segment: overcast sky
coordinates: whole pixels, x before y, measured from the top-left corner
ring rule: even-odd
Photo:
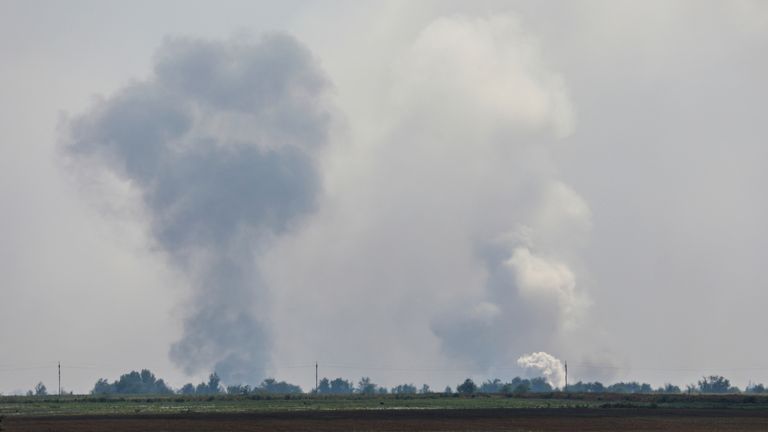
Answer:
[[[86,2],[0,1],[0,320],[0,393],[24,392],[40,380],[55,388],[56,362],[62,361],[64,388],[87,393],[99,377],[112,379],[132,369],[148,368],[177,387],[217,369],[231,381],[275,376],[311,389],[317,360],[321,376],[365,377],[388,387],[407,382],[455,386],[463,377],[508,379],[526,373],[515,360],[541,350],[568,362],[570,379],[688,384],[705,374],[723,374],[741,387],[749,381],[768,383],[768,346],[764,342],[768,284],[764,263],[768,232],[768,148],[768,3],[748,1],[606,1],[200,2],[184,1]]]

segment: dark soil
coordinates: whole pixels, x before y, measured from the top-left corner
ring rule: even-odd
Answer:
[[[682,409],[612,408],[608,409],[491,409],[312,411],[260,413],[145,415],[35,417],[6,417],[1,425],[7,431],[54,431],[58,432],[79,431],[83,432],[96,431],[355,431],[704,431],[768,431],[768,410],[724,409]]]

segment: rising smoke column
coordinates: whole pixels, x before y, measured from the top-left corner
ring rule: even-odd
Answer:
[[[187,274],[193,289],[181,339],[170,348],[171,359],[189,373],[215,369],[227,383],[254,382],[262,378],[270,356],[270,328],[263,316],[269,302],[269,291],[259,276],[257,258],[276,236],[287,231],[314,207],[319,185],[316,159],[327,140],[330,116],[325,97],[328,84],[309,52],[291,37],[274,33],[254,42],[233,41],[221,42],[179,38],[167,40],[156,54],[154,73],[149,79],[129,85],[70,122],[66,150],[77,167],[126,181],[141,201],[154,241],[176,267]]]
[[[413,115],[420,117],[421,140],[434,142],[444,158],[459,161],[453,169],[445,171],[446,185],[457,185],[447,193],[456,204],[454,228],[467,233],[467,241],[484,273],[484,286],[465,290],[454,307],[434,318],[431,325],[445,353],[481,368],[488,368],[514,360],[525,351],[556,348],[562,334],[577,326],[588,299],[577,287],[573,262],[578,262],[579,251],[590,228],[591,213],[588,205],[573,189],[558,178],[551,154],[557,140],[569,134],[573,124],[572,110],[563,79],[548,69],[535,39],[525,32],[514,15],[500,15],[487,18],[450,17],[438,19],[421,32],[402,63],[402,95]]]
[[[391,72],[369,100],[346,110],[355,133],[354,145],[323,173],[331,179],[319,211],[297,233],[284,237],[270,252],[265,277],[281,288],[274,301],[280,343],[276,344],[276,357],[287,365],[320,355],[320,362],[399,366],[407,358],[412,367],[472,370],[487,376],[503,376],[522,354],[534,351],[565,352],[564,342],[588,303],[580,278],[579,255],[590,228],[590,207],[558,174],[552,154],[573,126],[572,110],[563,78],[549,69],[534,38],[523,29],[515,15],[502,14],[482,17],[452,16],[432,20],[396,49],[393,59],[383,60]],[[434,380],[442,386],[461,378],[397,371],[387,384],[395,385],[405,381]],[[299,370],[290,380],[306,379]]]

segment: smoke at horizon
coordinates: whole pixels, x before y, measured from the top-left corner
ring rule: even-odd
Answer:
[[[225,383],[257,382],[269,372],[271,359],[289,362],[341,353],[357,361],[386,360],[395,365],[404,354],[428,363],[459,365],[488,370],[515,363],[522,353],[559,348],[565,335],[577,328],[589,302],[584,290],[576,288],[578,253],[590,231],[590,208],[583,199],[557,176],[551,154],[554,142],[571,132],[574,117],[563,81],[541,61],[536,44],[511,14],[482,19],[440,18],[423,29],[395,63],[390,88],[381,89],[382,135],[356,137],[352,163],[321,165],[317,156],[329,139],[330,112],[326,95],[329,84],[306,49],[289,36],[270,35],[255,43],[171,39],[157,52],[154,77],[126,87],[71,122],[68,152],[85,166],[126,180],[142,201],[154,240],[193,285],[182,337],[170,348],[171,359],[188,373],[214,369]],[[348,178],[320,196],[319,191],[327,178]]]
[[[566,383],[565,378],[565,369],[562,361],[551,355],[545,352],[535,352],[520,357],[517,361],[518,365],[526,370],[530,374],[543,377],[553,388],[563,389]]]
[[[522,354],[535,351],[563,351],[572,332],[578,331],[591,300],[577,281],[584,273],[579,258],[591,230],[591,212],[587,202],[558,176],[552,155],[560,138],[569,134],[575,121],[563,79],[549,69],[540,57],[536,41],[523,30],[515,15],[497,15],[489,18],[443,17],[428,24],[397,54],[373,107],[361,106],[349,116],[355,139],[329,175],[338,181],[304,228],[282,239],[267,256],[269,281],[282,287],[276,298],[274,314],[282,343],[276,347],[276,356],[288,362],[317,358],[328,363],[344,362],[398,365],[407,357],[409,364],[493,372],[514,365]],[[378,120],[374,133],[355,125]],[[423,379],[414,373],[398,379]],[[300,311],[301,318],[288,318],[293,311]]]
[[[266,374],[273,342],[265,311],[269,309],[269,288],[263,283],[258,266],[258,256],[280,234],[291,230],[297,219],[313,211],[320,184],[316,163],[317,154],[327,143],[330,117],[325,98],[328,83],[307,49],[289,35],[270,34],[255,42],[232,41],[218,42],[183,38],[168,39],[156,54],[153,77],[132,84],[100,102],[71,122],[66,150],[80,168],[126,180],[142,204],[154,242],[188,278],[191,289],[181,338],[170,349],[170,358],[188,373],[216,370],[226,383],[259,382]]]

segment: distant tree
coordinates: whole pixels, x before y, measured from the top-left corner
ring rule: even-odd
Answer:
[[[477,386],[472,379],[468,378],[463,382],[463,383],[458,385],[456,389],[458,393],[463,394],[472,394],[476,392],[477,390]]]
[[[302,393],[302,390],[299,386],[288,383],[284,381],[277,381],[273,378],[267,378],[259,385],[258,390],[270,393],[287,394],[295,394]]]
[[[332,381],[330,386],[331,390],[331,393],[338,394],[348,394],[353,393],[354,387],[351,381],[348,381],[341,378],[337,378]]]
[[[207,386],[209,390],[209,392],[214,394],[216,393],[220,393],[221,391],[221,387],[220,378],[216,372],[213,372],[213,373],[209,375],[209,378]]]
[[[430,386],[426,384],[423,384],[419,392],[422,394],[429,394],[431,391]]]
[[[231,385],[226,387],[226,390],[227,394],[234,395],[246,395],[250,393],[251,389],[249,385],[243,385],[239,384],[237,385]]]
[[[388,388],[381,386],[383,387],[379,387],[377,392],[380,394],[387,394],[389,393],[387,389]]]
[[[580,393],[601,393],[605,392],[605,388],[603,384],[599,382],[587,382],[585,383],[580,381],[574,384],[569,384],[568,389],[569,392]]]
[[[195,393],[195,386],[191,383],[186,383],[180,390],[179,388],[179,393],[185,395],[194,395]]]
[[[392,388],[391,393],[396,394],[413,394],[417,393],[417,388],[412,384],[402,384]]]
[[[746,393],[753,393],[757,394],[766,393],[766,387],[762,384],[753,384],[755,385],[748,386],[745,390]]]
[[[443,393],[448,395],[453,394],[453,391],[451,387],[450,386],[446,386],[443,392]]]
[[[109,394],[114,392],[114,387],[107,380],[102,378],[98,380],[94,386],[93,390],[90,392],[93,394]]]
[[[504,383],[499,379],[497,378],[492,380],[487,380],[480,385],[478,392],[483,393],[501,393]]]
[[[545,378],[541,377],[537,377],[530,380],[530,391],[533,392],[543,393],[544,392],[552,392],[553,390],[552,386],[547,382]]]
[[[144,393],[144,388],[142,381],[142,376],[139,372],[134,371],[123,375],[113,384],[115,388],[115,393],[128,394],[137,394]]]
[[[702,393],[726,393],[733,390],[730,384],[730,381],[722,376],[713,375],[708,377],[703,377],[702,380],[698,381],[698,390]]]
[[[330,383],[328,379],[329,378],[324,378],[319,381],[319,383],[317,387],[317,392],[320,393],[326,393],[324,394],[330,393]]]
[[[348,381],[341,378],[337,378],[331,381],[327,377],[320,380],[318,387],[318,393],[323,394],[348,394],[353,392],[354,388],[352,383]]]
[[[645,383],[641,384],[637,382],[620,382],[611,385],[606,388],[606,391],[612,393],[652,393],[652,388],[649,384]]]
[[[34,395],[37,396],[47,396],[48,394],[46,386],[41,382],[39,382],[34,388]]]
[[[99,379],[91,392],[93,394],[108,394],[112,393],[123,394],[171,394],[173,392],[165,383],[162,379],[157,379],[149,370],[145,369],[140,372],[133,371],[129,373],[121,375],[119,379],[111,384],[105,379]]]
[[[523,380],[513,388],[512,393],[517,394],[522,394],[527,393],[531,390],[531,385],[529,380]]]
[[[369,377],[362,377],[358,384],[358,392],[362,394],[369,395],[376,393],[377,386],[371,381]]]
[[[527,379],[523,379],[519,377],[514,377],[508,384],[509,393],[510,392],[514,390],[514,389],[522,384],[524,384],[528,387],[530,387],[530,383]]]
[[[197,385],[195,389],[195,394],[218,394],[223,392],[219,376],[216,372],[209,375],[208,382],[203,382]]]
[[[681,393],[681,389],[678,386],[668,383],[661,387],[656,390],[657,393]]]

